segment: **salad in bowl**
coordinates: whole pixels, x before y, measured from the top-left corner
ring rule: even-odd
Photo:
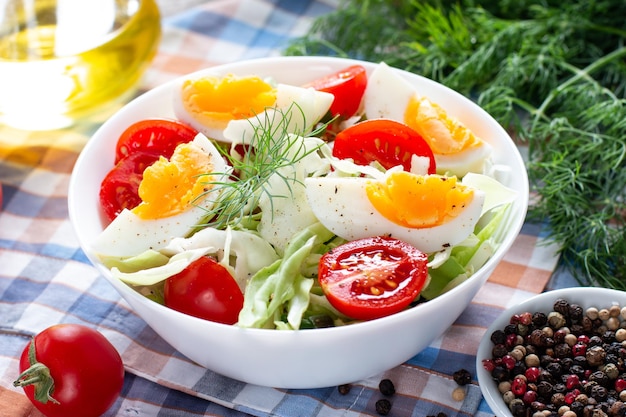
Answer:
[[[365,377],[403,362],[437,338],[462,312],[517,236],[524,219],[528,197],[527,175],[517,149],[504,130],[474,103],[435,82],[377,63],[313,57],[261,59],[212,68],[179,78],[134,100],[102,126],[77,160],[70,187],[70,215],[85,253],[137,312],[171,344],[194,361],[226,375],[256,384],[295,388],[335,385]],[[336,358],[320,357],[320,348],[345,351]],[[383,342],[389,343],[380,361],[371,361]]]

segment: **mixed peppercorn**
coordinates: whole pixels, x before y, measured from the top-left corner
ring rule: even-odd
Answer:
[[[496,382],[504,400],[514,417],[548,417],[552,416],[571,417],[583,417],[626,416],[626,309],[614,304],[605,308],[589,308],[585,310],[579,305],[563,299],[557,299],[551,312],[526,312],[512,316],[506,328],[494,331],[490,336],[493,345],[491,358],[483,360],[483,365]]]

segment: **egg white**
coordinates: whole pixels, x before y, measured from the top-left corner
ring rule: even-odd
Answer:
[[[335,97],[331,94],[315,90],[311,88],[306,88],[284,84],[276,84],[276,105],[251,118],[231,120],[225,126],[218,122],[210,126],[202,123],[186,110],[184,104],[180,88],[174,89],[173,106],[176,117],[210,138],[223,142],[236,144],[248,141],[254,136],[255,131],[262,127],[272,126],[276,133],[295,133],[300,134],[309,132],[316,123],[327,113]]]
[[[367,119],[382,118],[388,118],[405,123],[405,113],[411,100],[420,94],[416,87],[398,74],[385,63],[380,63],[369,77],[367,87],[364,94],[364,105],[365,115]],[[455,175],[462,178],[468,172],[483,173],[484,165],[492,150],[489,144],[483,141],[481,145],[455,154],[445,155],[434,153],[437,169],[437,173],[442,174]]]
[[[359,177],[317,177],[305,179],[307,199],[315,215],[323,225],[338,236],[348,240],[353,240],[376,236],[391,236],[407,242],[425,253],[433,253],[462,242],[472,233],[481,215],[485,198],[485,193],[475,188],[473,199],[458,216],[441,225],[428,228],[410,228],[399,225],[389,220],[379,213],[369,200],[366,193],[366,184],[370,179]]]
[[[187,236],[192,230],[194,225],[201,221],[209,209],[213,207],[214,196],[204,198],[194,202],[194,205],[182,213],[168,217],[156,219],[142,219],[128,209],[123,210],[103,231],[92,244],[92,250],[101,257],[117,257],[124,258],[138,255],[150,249],[157,250],[164,248],[174,238]],[[202,134],[198,134],[192,142],[210,156],[214,168],[214,172],[227,173],[229,168],[215,146]],[[218,181],[227,181],[225,175]]]

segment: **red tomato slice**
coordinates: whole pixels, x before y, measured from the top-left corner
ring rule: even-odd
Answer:
[[[102,181],[99,196],[101,206],[107,219],[111,221],[125,208],[130,209],[134,208],[142,201],[138,194],[138,189],[142,179],[145,168],[153,164],[161,156],[157,153],[151,152],[135,152],[120,160]]]
[[[237,322],[239,313],[243,306],[244,299],[243,294],[235,280],[226,268],[210,257],[201,257],[181,272],[167,279],[164,286],[164,301],[166,306],[189,315],[225,324],[233,324]]]
[[[328,300],[338,311],[354,319],[368,320],[386,316],[403,310],[417,297],[425,284],[428,275],[427,264],[427,255],[410,245],[397,239],[386,237],[372,237],[357,240],[341,245],[322,256],[319,265],[319,282]]]
[[[194,129],[185,124],[174,120],[160,119],[146,119],[135,123],[130,126],[121,134],[116,146],[116,164],[123,158],[138,151],[146,151],[158,153],[168,158],[173,154],[174,150],[178,144],[189,142],[194,139],[198,132]]]
[[[415,155],[428,158],[430,162],[428,170],[429,175],[436,173],[436,163],[432,150],[426,141],[414,130],[405,124],[389,119],[371,119],[357,123],[338,133],[333,144],[333,155],[340,159],[352,158],[356,164],[367,165],[374,161],[378,161],[386,170],[401,164],[406,172],[411,170],[411,156]]]
[[[360,65],[354,65],[323,77],[305,85],[305,87],[311,87],[318,91],[322,91],[333,94],[335,98],[330,108],[330,112],[334,116],[338,115],[345,119],[354,115],[358,110],[365,90],[367,85],[367,76],[366,69]]]

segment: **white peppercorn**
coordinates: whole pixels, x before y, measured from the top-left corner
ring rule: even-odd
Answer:
[[[503,381],[498,384],[498,389],[501,394],[503,394],[506,392],[511,390],[511,382],[509,381]]]
[[[553,329],[558,329],[566,325],[566,319],[561,313],[553,311],[548,314],[548,322],[549,326]]]
[[[610,330],[615,331],[620,328],[620,321],[618,318],[614,317],[610,317],[606,322],[606,327]]]
[[[466,393],[465,388],[461,387],[458,387],[454,389],[452,393],[452,399],[455,401],[462,401],[465,399]]]
[[[614,304],[609,308],[609,311],[610,317],[617,317],[620,315],[621,311],[620,305]]]
[[[610,316],[609,310],[605,308],[603,308],[598,311],[598,318],[604,321],[608,319]]]
[[[598,314],[599,312],[597,308],[593,307],[589,307],[586,311],[586,316],[592,320],[594,320],[598,318],[599,314]]]
[[[540,365],[540,361],[539,357],[535,354],[530,354],[525,357],[525,363],[527,367],[537,367]]]
[[[504,393],[503,394],[503,399],[506,404],[509,404],[516,398],[514,393],[510,390]]]
[[[576,344],[578,340],[577,336],[571,333],[568,333],[564,338],[564,342],[570,346],[570,347],[575,345]]]

